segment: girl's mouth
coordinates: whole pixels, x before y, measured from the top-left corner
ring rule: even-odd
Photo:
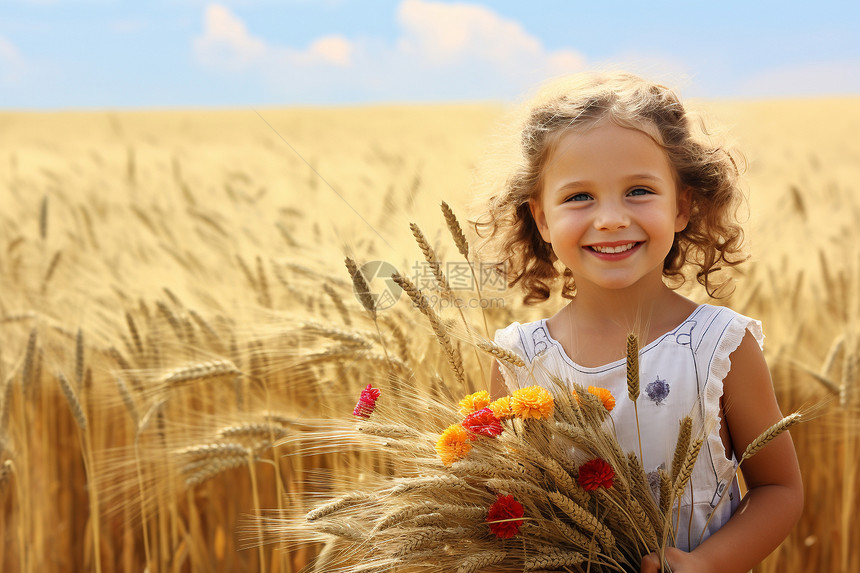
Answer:
[[[638,242],[632,241],[628,243],[624,243],[612,246],[596,245],[590,245],[584,248],[599,259],[611,261],[619,260],[628,257],[637,251],[644,242]]]

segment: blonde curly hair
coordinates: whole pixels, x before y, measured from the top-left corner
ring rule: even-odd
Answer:
[[[738,180],[742,158],[724,143],[714,141],[700,120],[696,121],[671,89],[625,72],[579,74],[552,85],[533,100],[519,130],[520,162],[508,175],[501,192],[492,196],[484,214],[474,222],[476,232],[498,248],[498,269],[505,273],[509,286],[519,284],[525,293],[524,302],[529,305],[548,299],[555,284],[562,278],[562,296],[572,298],[576,292],[572,273],[558,262],[550,244],[543,241],[529,207],[529,200],[540,198],[543,168],[561,138],[567,133],[585,130],[604,119],[645,133],[664,149],[677,175],[679,188],[691,190],[690,219],[686,228],[676,234],[673,244],[664,261],[663,274],[678,286],[686,282],[683,270],[687,264],[696,269],[697,279],[713,297],[721,285],[711,275],[720,269],[737,265],[747,258],[742,255],[743,231],[737,220],[737,211],[743,200]]]

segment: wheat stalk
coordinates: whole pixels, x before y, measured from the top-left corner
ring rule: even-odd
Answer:
[[[233,363],[227,360],[216,360],[196,363],[177,368],[168,372],[161,381],[169,387],[177,387],[191,382],[195,382],[223,377],[234,377],[238,376],[242,373],[235,367]]]
[[[323,283],[323,289],[332,301],[340,316],[343,322],[347,327],[351,326],[351,317],[348,310],[341,297],[335,290],[333,286],[327,281]]]
[[[256,259],[257,273],[259,290],[260,302],[264,308],[272,308],[272,302],[264,265],[261,257],[257,255]]]
[[[441,208],[448,228],[456,246],[461,255],[467,260],[469,255],[469,243],[456,216],[453,211],[446,202],[442,201]]]
[[[459,490],[468,491],[471,487],[468,482],[456,476],[444,474],[434,476],[430,476],[406,479],[386,490],[393,494],[403,494],[409,492],[414,492],[419,490],[434,489],[441,491],[450,490]]]
[[[83,333],[81,329],[79,328],[76,335],[75,356],[75,381],[79,389],[83,388],[84,370],[84,366],[85,362],[84,357],[84,348]]]
[[[22,388],[25,393],[30,384],[33,371],[33,364],[35,353],[37,334],[37,329],[34,327],[31,331],[28,339],[21,378]]]
[[[341,510],[361,503],[371,499],[371,495],[365,492],[359,491],[351,492],[323,505],[316,508],[306,514],[307,521],[313,521],[321,518]]]
[[[42,280],[41,290],[42,294],[46,292],[48,284],[55,273],[61,259],[62,251],[58,249],[53,256],[50,262]]]
[[[458,566],[457,573],[474,573],[485,568],[499,563],[503,561],[507,554],[503,551],[481,551],[483,552],[474,553],[466,557]]]
[[[798,412],[789,415],[783,418],[760,434],[755,440],[749,444],[742,455],[741,462],[755,455],[774,439],[782,433],[798,423],[802,421],[802,414]]]
[[[639,458],[643,460],[641,440],[641,432],[638,414],[638,398],[640,394],[639,366],[638,362],[639,342],[638,338],[632,331],[627,338],[626,365],[626,371],[628,391],[628,397],[633,402],[637,429],[637,433],[639,448]]]
[[[524,367],[525,363],[518,355],[511,351],[501,347],[491,341],[483,340],[478,340],[476,343],[477,347],[498,359],[512,366],[519,367]]]
[[[57,379],[77,424],[82,431],[86,431],[87,427],[87,420],[80,402],[76,394],[71,385],[63,373],[57,373]]]
[[[694,465],[704,442],[704,438],[700,437],[692,440],[683,462],[679,469],[678,475],[674,477],[673,490],[675,498],[680,499],[692,474]]]
[[[456,216],[444,200],[441,204],[442,211],[451,235],[460,253],[468,264],[472,278],[475,282],[475,286],[479,299],[483,301],[483,296],[481,290],[481,282],[482,278],[477,275],[475,271],[474,266],[469,259],[469,244]],[[489,338],[489,329],[485,309],[481,305],[481,311],[484,327],[485,336]]]
[[[407,294],[415,305],[428,319],[437,339],[444,350],[451,366],[459,382],[464,386],[466,385],[465,375],[460,355],[452,343],[446,328],[441,319],[431,307],[425,295],[407,278],[399,274],[393,274],[392,278]]]
[[[671,470],[671,476],[676,479],[680,472],[690,445],[692,434],[692,418],[686,415],[679,423],[680,427],[673,458]]]
[[[432,272],[441,293],[446,297],[453,297],[450,286],[444,274],[441,269],[441,265],[435,252],[416,223],[410,223],[410,229]]]
[[[141,338],[135,322],[130,312],[126,311],[125,316],[127,325],[132,338],[133,343],[136,350],[139,355],[142,355],[144,350]]]
[[[531,572],[542,570],[558,569],[558,568],[578,565],[586,560],[581,553],[572,551],[567,551],[559,549],[551,549],[546,552],[537,553],[533,553],[527,556],[524,562],[524,571]]]
[[[616,541],[610,530],[598,520],[596,516],[584,509],[571,499],[557,492],[548,492],[547,497],[577,525],[595,536],[605,551],[612,553],[616,546]]]
[[[376,321],[377,312],[375,303],[372,297],[370,288],[364,276],[360,271],[352,258],[346,257],[344,261],[354,286],[354,290],[359,300],[372,319]]]

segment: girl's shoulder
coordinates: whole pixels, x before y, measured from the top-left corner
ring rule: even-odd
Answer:
[[[546,319],[542,319],[535,321],[526,323],[514,322],[503,328],[497,330],[495,334],[494,341],[497,345],[514,352],[524,359],[530,361],[534,353],[529,351],[534,347],[533,341],[535,333],[545,328]]]
[[[689,343],[697,350],[709,349],[718,354],[731,354],[740,344],[747,332],[754,337],[760,348],[763,348],[764,338],[762,323],[758,320],[741,314],[727,307],[704,304],[698,306],[694,312],[685,322],[681,330],[689,332]]]

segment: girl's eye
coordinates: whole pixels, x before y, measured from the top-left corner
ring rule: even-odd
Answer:
[[[572,202],[586,201],[591,199],[590,195],[586,193],[578,193],[571,196],[566,199],[567,202],[574,201]]]
[[[633,188],[629,193],[629,195],[634,196],[643,196],[649,194],[653,194],[651,193],[653,192],[648,189],[644,188]]]

